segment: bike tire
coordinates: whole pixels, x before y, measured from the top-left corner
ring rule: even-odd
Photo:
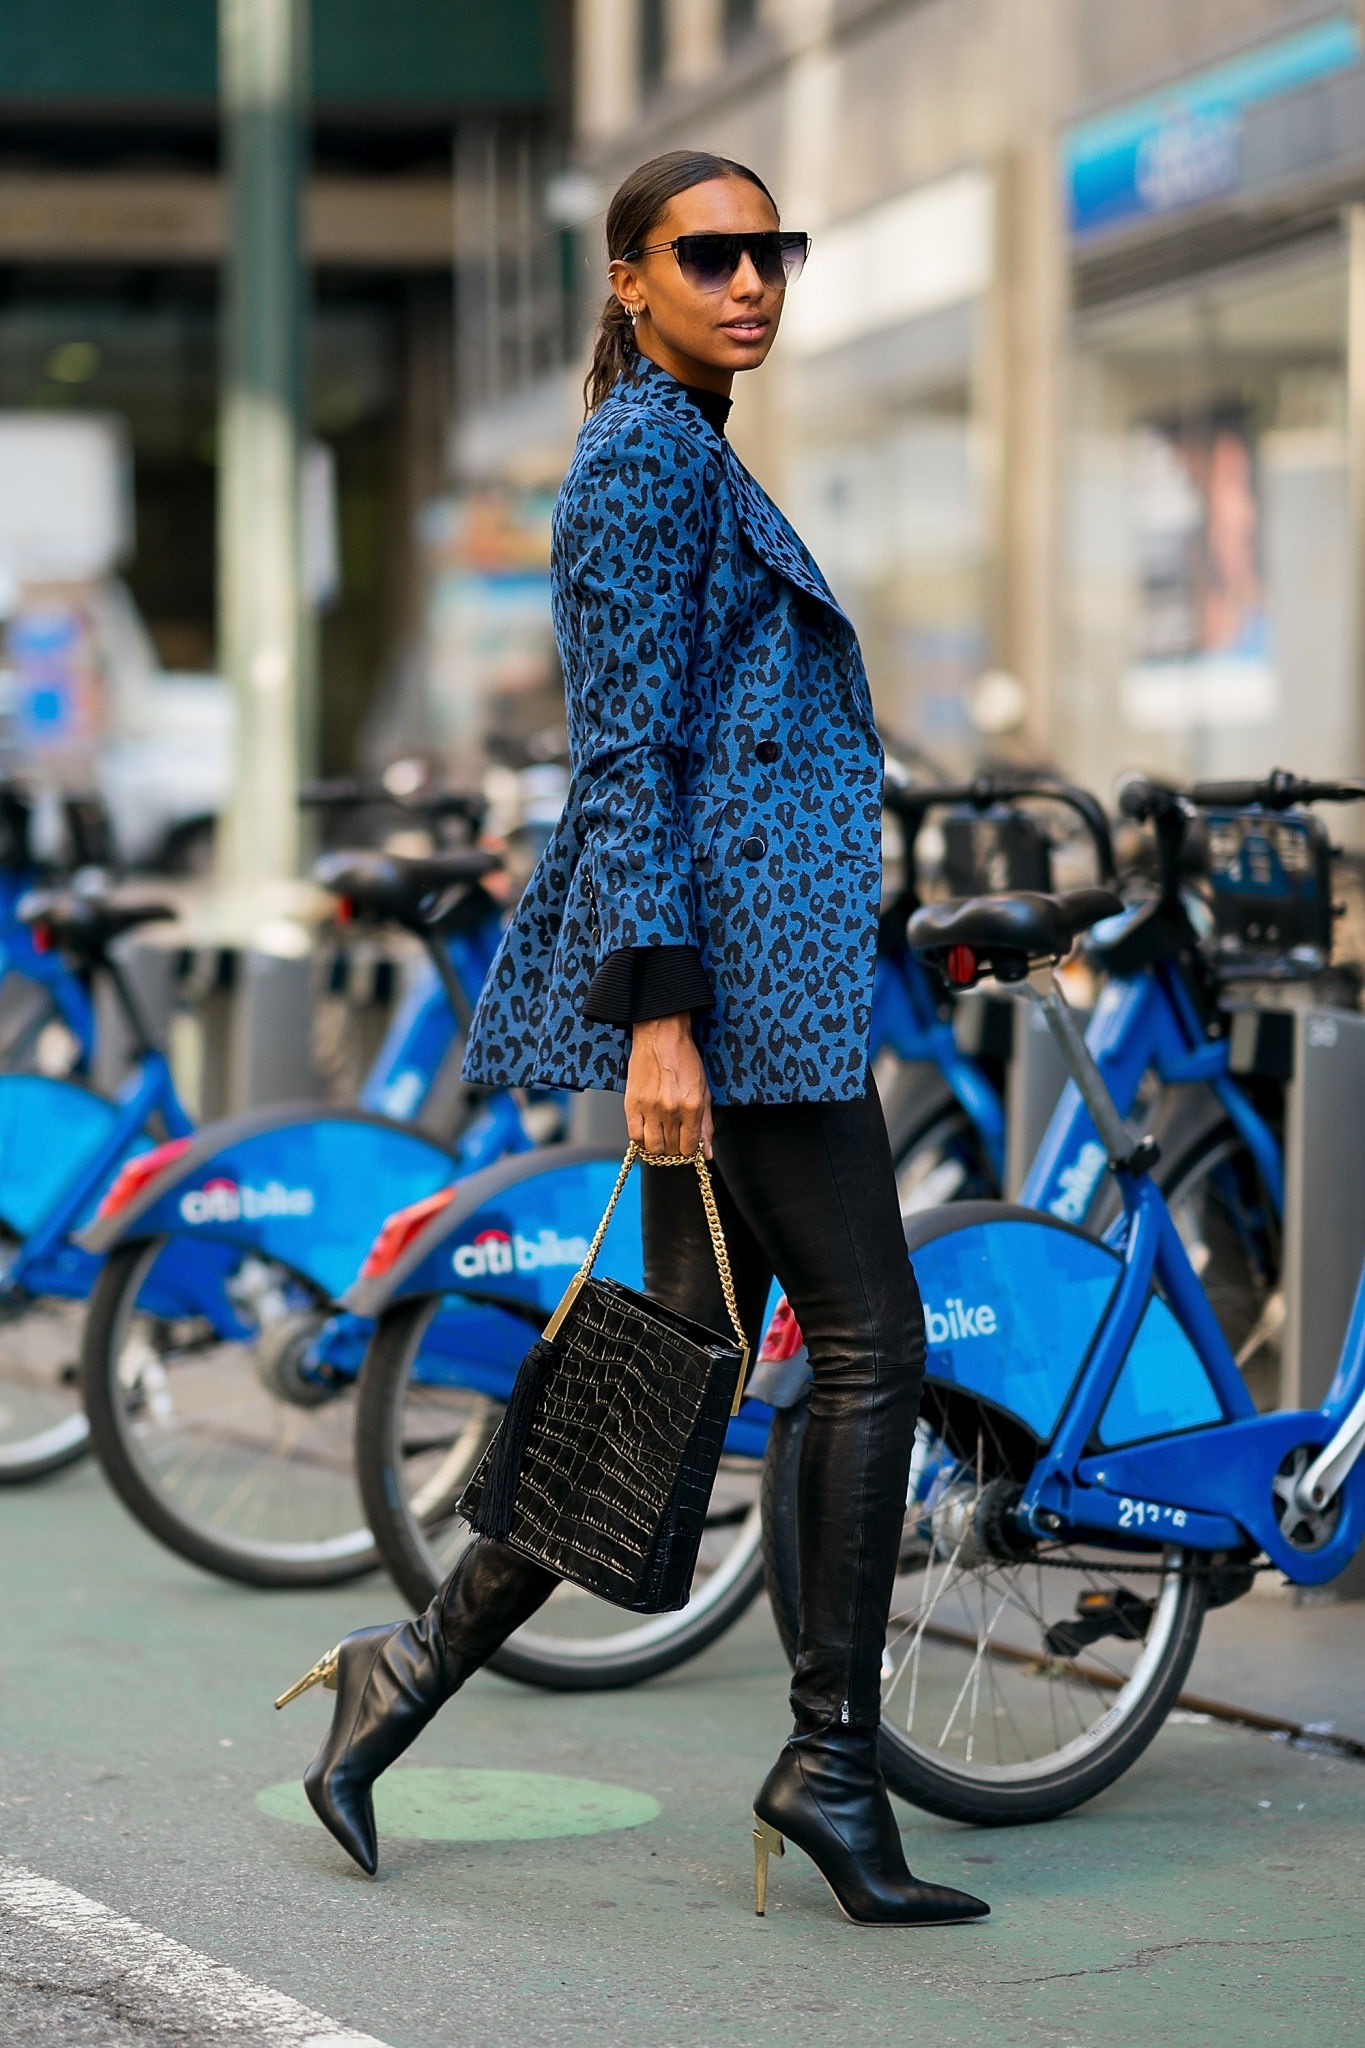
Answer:
[[[0,1486],[26,1484],[58,1473],[87,1456],[90,1447],[89,1430],[75,1381],[84,1303],[59,1296],[5,1300],[0,1318]],[[0,1238],[9,1257],[17,1253],[18,1242],[8,1231],[0,1231]]]
[[[1175,1560],[1162,1588],[1163,1615],[1156,1656],[1140,1659],[1141,1682],[1137,1695],[1124,1703],[1118,1720],[1077,1755],[1042,1763],[1034,1773],[1020,1768],[1012,1779],[1002,1779],[988,1763],[977,1770],[935,1758],[926,1746],[901,1735],[884,1712],[878,1743],[882,1766],[890,1788],[921,1809],[963,1824],[991,1827],[1036,1823],[1057,1818],[1099,1794],[1135,1764],[1162,1727],[1181,1689],[1196,1651],[1206,1603],[1206,1584],[1191,1553],[1167,1554]],[[778,1633],[790,1662],[795,1663],[798,1626],[798,1581],[796,1543],[796,1488],[809,1405],[775,1413],[765,1462],[762,1494],[765,1565],[769,1595]]]
[[[999,1184],[972,1119],[956,1102],[939,1102],[927,1111],[895,1119],[888,1130],[902,1216],[907,1217],[929,1207],[960,1199],[988,1199],[1000,1195]]]
[[[677,1667],[716,1641],[747,1610],[764,1586],[759,1508],[756,1500],[739,1528],[735,1546],[692,1603],[677,1612],[645,1617],[621,1613],[622,1628],[610,1635],[559,1638],[529,1623],[496,1652],[489,1664],[502,1675],[550,1691],[594,1691],[626,1688]],[[415,1508],[404,1456],[404,1425],[412,1367],[440,1297],[417,1297],[385,1311],[372,1336],[361,1375],[356,1418],[356,1463],[362,1501],[380,1556],[402,1594],[414,1609],[425,1608],[450,1568],[448,1559],[439,1558]],[[450,1531],[453,1502],[490,1438],[502,1405],[485,1398],[486,1414],[470,1419],[468,1444],[458,1459],[440,1497],[442,1529]]]
[[[90,1434],[87,1418],[81,1414],[32,1436],[0,1445],[0,1486],[24,1484],[51,1476],[70,1467],[88,1455],[90,1450]]]
[[[93,1449],[116,1494],[144,1528],[172,1551],[214,1575],[263,1589],[312,1588],[342,1584],[374,1572],[379,1558],[368,1531],[359,1526],[339,1542],[270,1543],[255,1539],[236,1539],[195,1516],[158,1485],[138,1447],[136,1415],[121,1377],[120,1366],[139,1291],[165,1239],[125,1243],[109,1255],[92,1292],[81,1358],[81,1382]]]

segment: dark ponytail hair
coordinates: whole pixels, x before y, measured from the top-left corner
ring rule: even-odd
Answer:
[[[753,170],[733,160],[705,151],[675,150],[653,158],[631,172],[619,186],[608,207],[605,226],[608,260],[616,261],[644,243],[671,200],[691,187],[723,178],[745,179],[763,192],[778,212],[768,188]],[[584,386],[585,411],[591,413],[599,408],[617,381],[630,372],[637,354],[632,325],[625,307],[613,292],[606,300],[597,322],[590,365]]]

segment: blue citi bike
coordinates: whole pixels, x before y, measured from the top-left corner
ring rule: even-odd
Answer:
[[[1171,1207],[1154,1177],[1158,1146],[1133,1132],[1056,979],[1033,973],[1063,959],[1079,935],[1124,930],[1118,898],[1089,889],[1065,894],[1019,893],[929,906],[911,922],[910,944],[959,989],[990,975],[1034,1004],[1053,1036],[1118,1192],[1119,1213],[1099,1238],[1046,1208],[971,1202],[913,1217],[906,1234],[926,1308],[929,1362],[883,1676],[882,1754],[889,1781],[915,1804],[958,1821],[990,1826],[1044,1820],[1066,1812],[1113,1782],[1151,1743],[1179,1694],[1207,1609],[1243,1596],[1259,1568],[1275,1568],[1296,1585],[1319,1585],[1345,1568],[1365,1531],[1365,1275],[1357,1294],[1336,1377],[1320,1410],[1259,1409]],[[1264,784],[1198,785],[1189,796],[1207,808],[1215,893],[1227,897],[1237,939],[1292,941],[1256,964],[1266,973],[1294,952],[1321,957],[1330,943],[1330,880],[1324,834],[1300,805],[1365,797],[1365,785],[1312,783],[1277,774]],[[787,1522],[798,1427],[773,1431],[770,1500]],[[795,1568],[788,1539],[773,1582],[779,1625],[791,1635]]]
[[[75,1382],[81,1319],[99,1262],[75,1243],[75,1232],[90,1219],[114,1175],[132,1157],[148,1153],[158,1138],[182,1141],[192,1125],[175,1089],[168,1062],[148,1032],[134,993],[107,949],[123,933],[176,914],[167,904],[117,902],[100,880],[66,891],[30,891],[21,904],[39,960],[55,956],[82,994],[100,973],[110,977],[130,1030],[135,1059],[129,1077],[113,1099],[99,1094],[80,1077],[18,1070],[0,1074],[0,1241],[4,1248],[0,1281],[0,1484],[26,1481],[58,1471],[86,1453],[90,1436]]]
[[[78,1371],[85,1303],[100,1272],[100,1256],[77,1240],[101,1206],[111,1206],[187,1152],[194,1124],[177,1092],[168,1060],[115,946],[127,934],[178,915],[170,902],[127,899],[98,868],[86,867],[65,887],[29,887],[11,904],[0,890],[0,946],[17,975],[42,983],[52,1011],[68,1020],[79,1054],[72,1071],[53,1075],[19,1064],[0,1075],[0,1484],[45,1477],[84,1455],[92,1441]],[[453,1026],[447,993],[434,970],[413,991],[375,1062],[363,1098],[366,1107],[419,1113],[450,1041]],[[93,990],[103,981],[122,1017],[129,1058],[128,1076],[111,1096],[91,1086],[85,1073],[94,1050]],[[467,1136],[473,1165],[508,1143],[529,1143],[519,1119],[498,1105]],[[391,1179],[374,1191],[377,1207],[360,1217],[357,1240],[363,1246],[389,1195],[404,1195],[411,1182]],[[450,1153],[423,1139],[432,1183],[451,1171]],[[456,857],[484,873],[497,862],[479,851]],[[149,1385],[138,1393],[150,1415],[152,1393],[165,1414],[166,1391]],[[234,1199],[226,1182],[205,1199],[221,1208]],[[267,1206],[286,1201],[285,1182],[259,1198]],[[7,904],[22,942],[7,939],[2,916]],[[486,957],[482,951],[469,970],[477,987]],[[89,1022],[89,1052],[75,1029]]]
[[[80,1391],[98,1459],[124,1503],[156,1537],[204,1569],[264,1586],[331,1584],[375,1568],[376,1555],[352,1477],[353,1393],[365,1336],[332,1309],[388,1214],[496,1161],[563,1134],[560,1100],[495,1091],[469,1102],[454,1134],[423,1126],[497,945],[502,913],[483,885],[502,864],[501,855],[475,846],[410,857],[379,850],[339,851],[320,860],[315,873],[353,921],[397,926],[418,938],[427,954],[352,1107],[283,1103],[228,1119],[129,1162],[105,1194],[77,1249],[99,1265],[81,1347]]]

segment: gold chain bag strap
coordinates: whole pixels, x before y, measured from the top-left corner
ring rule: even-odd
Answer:
[[[661,1612],[685,1605],[729,1419],[742,1399],[749,1358],[725,1242],[705,1155],[650,1157],[632,1142],[586,1256],[541,1335],[523,1362],[503,1421],[460,1502],[460,1511],[478,1533],[490,1536],[598,1596],[636,1612]],[[636,1159],[649,1166],[695,1168],[732,1332],[722,1335],[615,1281],[598,1279],[592,1271],[617,1204]]]

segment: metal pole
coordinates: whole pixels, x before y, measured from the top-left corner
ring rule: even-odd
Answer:
[[[502,311],[500,261],[500,174],[497,125],[491,119],[485,132],[483,200],[483,236],[485,343],[485,357],[482,399],[485,404],[495,403],[501,394],[500,361]]]
[[[1356,773],[1365,759],[1365,621],[1365,204],[1353,203],[1344,212],[1347,246],[1347,360],[1346,367],[1347,465],[1349,495],[1352,664],[1352,730],[1342,734],[1341,758],[1350,760]],[[1344,821],[1343,836],[1356,845],[1360,844],[1359,822]]]
[[[307,0],[219,0],[221,107],[228,191],[219,454],[219,587],[220,659],[235,692],[238,718],[237,768],[233,798],[220,840],[219,879],[239,918],[249,917],[258,892],[296,877],[299,859],[298,808],[303,632],[299,552],[299,441],[302,280],[299,214],[306,86]]]

